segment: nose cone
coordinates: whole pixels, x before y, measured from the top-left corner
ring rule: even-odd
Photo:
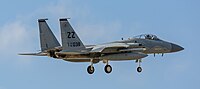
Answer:
[[[178,45],[171,43],[171,48],[172,46],[171,51],[172,52],[177,52],[183,50],[184,50],[184,48]]]

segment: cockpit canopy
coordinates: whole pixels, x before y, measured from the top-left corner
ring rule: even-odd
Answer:
[[[136,38],[145,39],[154,40],[160,40],[156,35],[150,34],[141,34],[143,35],[139,35],[132,38]]]

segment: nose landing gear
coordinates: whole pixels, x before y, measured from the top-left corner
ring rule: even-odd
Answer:
[[[137,67],[137,72],[140,72],[138,73],[142,72],[142,67]]]
[[[142,72],[142,69],[141,64],[142,60],[141,59],[137,59],[136,62],[137,63],[138,63],[137,71],[138,73]]]

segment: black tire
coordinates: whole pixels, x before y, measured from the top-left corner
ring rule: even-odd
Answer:
[[[137,70],[137,72],[140,72],[138,73],[142,72],[142,67],[138,67]]]
[[[89,66],[87,67],[87,71],[89,74],[93,74],[95,70],[93,66]]]
[[[110,65],[106,65],[104,68],[105,72],[107,73],[111,73],[112,71],[112,67]]]

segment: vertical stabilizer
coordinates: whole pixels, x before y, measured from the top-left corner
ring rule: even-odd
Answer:
[[[80,51],[85,49],[85,47],[82,42],[79,38],[78,36],[68,21],[68,19],[60,19],[61,36],[62,42],[63,51],[70,52],[80,52]]]
[[[47,19],[40,19],[38,20],[39,26],[40,37],[41,51],[42,51],[55,48],[56,47],[60,46],[60,44],[56,38],[46,22]]]

